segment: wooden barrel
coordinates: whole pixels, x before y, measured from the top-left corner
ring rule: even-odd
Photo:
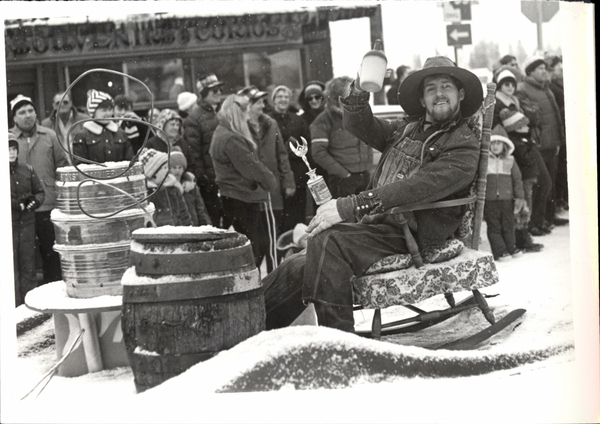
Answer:
[[[105,295],[122,295],[121,277],[129,265],[129,254],[132,231],[147,226],[150,218],[141,208],[131,208],[108,218],[91,217],[83,213],[82,209],[91,214],[103,216],[118,211],[134,202],[127,194],[139,201],[146,195],[146,184],[141,165],[137,163],[128,170],[129,162],[108,162],[103,165],[81,165],[80,169],[90,176],[85,176],[74,167],[63,167],[57,169],[57,208],[52,211],[51,218],[55,228],[56,242],[54,249],[60,254],[62,274],[69,297],[87,298]],[[101,178],[102,184],[94,182],[86,182],[78,189],[80,182],[90,178]],[[154,205],[142,202],[148,213],[153,214]]]
[[[132,235],[130,267],[123,276],[123,304],[122,321],[123,335],[137,391],[141,392],[183,372],[192,366],[257,334],[265,329],[265,309],[259,273],[255,265],[250,243],[244,235],[211,227],[160,227],[135,230]]]

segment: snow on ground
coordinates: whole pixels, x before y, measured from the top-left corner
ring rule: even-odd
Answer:
[[[579,391],[572,389],[579,369],[575,364],[568,227],[557,227],[550,236],[535,238],[546,246],[543,252],[526,254],[497,264],[501,283],[481,291],[500,295],[487,300],[498,318],[517,308],[526,308],[524,317],[474,351],[434,351],[422,348],[465,336],[487,325],[478,309],[465,312],[438,325],[414,334],[393,336],[380,342],[325,328],[302,326],[264,332],[152,389],[136,396],[131,368],[119,368],[73,378],[55,376],[36,399],[37,390],[23,401],[19,401],[56,361],[51,319],[18,338],[19,356],[12,367],[3,369],[3,378],[12,378],[11,393],[4,398],[2,422],[281,422],[368,422],[505,422],[510,419],[526,422],[570,422],[577,401],[569,398]],[[445,306],[445,300],[439,295],[418,305],[429,310]],[[356,312],[357,325],[370,325],[368,312]],[[383,315],[394,318],[405,313],[405,308],[389,308]],[[221,391],[268,391],[239,394],[215,394]],[[482,249],[489,250],[484,227],[482,231]],[[425,372],[414,374],[416,366],[422,366]]]

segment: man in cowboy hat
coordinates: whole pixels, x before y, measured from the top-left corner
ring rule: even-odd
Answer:
[[[217,76],[213,73],[201,76],[197,82],[197,89],[200,99],[189,109],[189,113],[183,122],[186,148],[189,153],[188,161],[189,165],[188,170],[196,176],[206,208],[214,226],[220,227],[222,212],[221,202],[218,195],[218,188],[215,181],[215,174],[213,164],[209,152],[212,136],[218,124],[216,116],[221,99],[221,88],[224,83],[218,80]]]
[[[344,127],[360,139],[383,153],[368,189],[358,194],[331,200],[320,206],[308,227],[309,239],[306,251],[290,257],[263,280],[267,313],[267,328],[276,328],[290,324],[307,303],[314,303],[319,324],[349,332],[354,331],[351,276],[360,276],[376,261],[390,255],[409,252],[396,215],[380,213],[397,206],[458,198],[466,195],[476,175],[479,156],[479,141],[467,124],[467,118],[478,110],[483,100],[482,84],[474,74],[457,66],[446,57],[428,58],[422,70],[410,74],[398,88],[398,101],[409,117],[402,121],[390,122],[374,117],[368,102],[370,93],[361,90],[358,79],[351,84],[349,95],[341,100],[344,110]],[[440,209],[421,210],[406,215],[425,261],[430,253],[454,237],[465,211],[464,205]]]

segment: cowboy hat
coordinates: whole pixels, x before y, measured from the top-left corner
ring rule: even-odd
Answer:
[[[398,100],[404,111],[411,116],[424,114],[425,109],[419,100],[423,97],[422,88],[422,83],[427,76],[443,74],[448,75],[460,81],[465,92],[465,98],[461,101],[460,105],[463,116],[470,116],[476,112],[482,104],[483,98],[483,92],[482,83],[476,75],[465,69],[458,67],[449,58],[442,56],[435,56],[427,59],[422,69],[409,74],[402,83],[398,90]]]

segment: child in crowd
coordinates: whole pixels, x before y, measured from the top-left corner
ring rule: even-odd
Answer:
[[[151,149],[143,149],[140,154],[139,159],[143,166],[144,172],[147,179],[148,191],[152,196],[149,200],[154,204],[155,208],[154,220],[157,227],[169,225],[174,226],[192,226],[192,221],[183,196],[183,188],[174,176],[169,174],[168,161],[168,154]]]
[[[95,120],[82,123],[83,130],[74,136],[73,143],[73,154],[83,158],[98,163],[123,161],[132,159],[134,155],[132,147],[127,134],[112,120],[114,109],[114,105],[112,97],[108,94],[93,89],[88,91],[87,105],[88,113]],[[74,164],[83,162],[74,157]]]
[[[526,205],[524,198],[523,188],[520,171],[512,154],[515,145],[505,136],[504,128],[497,126],[492,131],[490,147],[490,155],[488,163],[486,195],[484,210],[484,216],[487,226],[487,234],[495,260],[505,260],[522,253],[516,248],[515,239],[515,214],[519,213]]]
[[[126,133],[134,153],[138,152],[142,146],[147,134],[148,128],[146,125],[137,123],[124,119],[121,121],[117,121],[117,125]],[[140,120],[142,119],[133,111],[134,101],[126,95],[120,94],[115,97],[114,102],[114,116],[120,118],[130,118]]]
[[[170,158],[170,172],[182,185],[184,198],[194,226],[211,225],[211,221],[207,211],[199,189],[196,184],[196,180],[195,175],[189,172],[185,172],[187,168],[187,161],[185,155],[175,147],[171,153]]]
[[[513,155],[521,172],[525,200],[527,205],[528,211],[532,211],[532,202],[533,188],[537,181],[539,173],[538,162],[536,158],[538,148],[529,135],[529,119],[522,113],[505,108],[501,112],[500,117],[502,124],[515,148]],[[528,229],[530,217],[530,212],[526,216],[522,214],[517,217],[516,228],[516,247],[526,252],[539,252],[544,246],[541,244],[534,243]]]
[[[38,286],[37,282],[34,257],[35,247],[35,210],[44,202],[45,194],[41,183],[31,166],[18,163],[19,145],[17,139],[13,134],[9,133],[9,159],[11,198],[14,274],[15,302],[16,306],[23,304],[26,293]]]

